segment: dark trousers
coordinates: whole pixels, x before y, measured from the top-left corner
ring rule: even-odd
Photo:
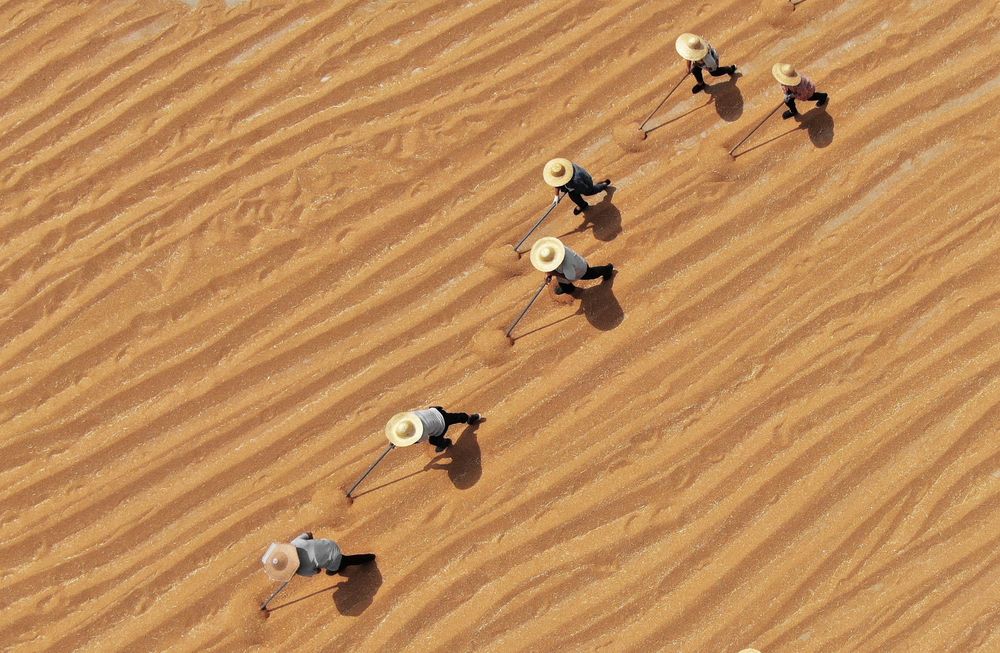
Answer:
[[[794,94],[785,94],[785,103],[794,116],[799,113],[796,106]],[[829,95],[825,93],[815,92],[805,101],[820,102],[825,102]]]
[[[470,420],[470,415],[464,412],[456,413],[452,413],[445,411],[441,406],[435,406],[434,408],[443,416],[445,424],[445,429],[443,433],[437,436],[428,437],[428,442],[435,446],[447,445],[451,443],[445,437],[451,424],[467,424]]]
[[[736,68],[735,66],[729,66],[725,67],[717,67],[717,69],[713,71],[708,71],[712,77],[717,77],[728,74],[729,75],[735,74]],[[704,85],[705,83],[703,76],[703,67],[699,65],[695,65],[692,69],[692,73],[699,84]]]
[[[590,206],[583,198],[583,196],[591,196],[605,191],[611,184],[602,182],[596,184],[592,183],[587,187],[578,189],[574,188],[572,189],[564,187],[563,189],[568,192],[569,197],[582,211]]]
[[[580,278],[583,280],[591,280],[602,276],[606,273],[610,273],[612,269],[611,263],[606,265],[598,266],[588,266],[586,273]],[[558,284],[564,292],[569,292],[571,291],[576,287],[571,283],[559,280]]]
[[[343,555],[339,567],[334,571],[339,573],[347,567],[352,566],[362,565],[375,559],[375,554],[356,554],[354,555]]]

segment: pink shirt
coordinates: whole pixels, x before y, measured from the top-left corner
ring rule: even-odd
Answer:
[[[801,78],[799,84],[794,87],[792,87],[781,85],[786,94],[792,94],[797,100],[808,100],[816,91],[815,85],[809,78],[804,75],[800,75]]]

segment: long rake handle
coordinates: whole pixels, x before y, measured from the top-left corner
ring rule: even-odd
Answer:
[[[508,338],[515,327],[528,311],[549,282],[548,278],[545,280],[533,296],[525,308],[509,327],[505,334]]]
[[[672,95],[691,72],[687,71],[684,75],[656,107],[646,118],[640,125],[640,130],[644,130],[645,125],[652,117],[663,105],[666,101]]]
[[[390,443],[386,450],[378,458],[364,473],[354,484],[348,491],[346,496],[350,498],[352,493],[360,484],[382,460],[389,452],[395,448],[394,444]]]
[[[730,156],[732,156],[733,152],[737,149],[747,140],[777,111],[785,104],[781,102],[766,116],[738,143],[729,151]]]
[[[566,193],[560,193],[555,203],[552,203],[548,209],[534,225],[514,247],[514,250],[519,253],[519,248],[527,239],[541,224],[562,200]]]
[[[291,579],[285,581],[285,582],[263,602],[260,608],[262,610],[267,610],[267,606],[280,592],[284,590],[287,585],[289,584]]]

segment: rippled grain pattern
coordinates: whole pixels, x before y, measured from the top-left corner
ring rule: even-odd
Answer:
[[[11,650],[646,651],[1000,651],[1000,193],[998,185],[1000,10],[996,1],[803,1],[793,13],[782,2],[378,1],[225,2],[10,0],[0,2],[0,552],[0,644]],[[514,347],[477,352],[476,334],[506,326],[541,281],[525,259],[506,272],[483,262],[520,236],[551,199],[539,169],[553,155],[569,156],[618,188],[583,224],[562,204],[538,233],[559,236],[595,263],[615,262],[619,275],[567,305],[545,294],[520,325]],[[267,622],[256,618],[256,605],[272,590],[257,561],[268,542],[307,530],[336,538],[347,552],[377,551],[378,570],[294,581]],[[431,403],[486,413],[479,429],[457,430],[455,454],[434,459],[417,447],[393,452],[349,504],[342,492],[385,445],[379,429],[399,409]],[[705,34],[745,76],[705,97],[681,87],[642,142],[620,143],[682,72],[672,38],[687,30]],[[768,71],[775,60],[792,60],[833,97],[830,106],[796,123],[774,117],[730,161],[724,153],[781,99]]]

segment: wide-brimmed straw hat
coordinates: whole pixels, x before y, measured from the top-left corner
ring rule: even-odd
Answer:
[[[564,185],[572,179],[573,175],[573,165],[570,160],[563,158],[554,158],[545,164],[543,171],[543,178],[547,184],[553,187],[558,187]]]
[[[417,415],[411,411],[395,414],[387,423],[385,429],[385,434],[390,443],[398,447],[405,447],[413,444],[419,441],[423,435],[424,429],[423,424]]]
[[[772,68],[772,73],[775,79],[784,86],[797,86],[801,80],[801,76],[797,73],[795,69],[791,64],[783,63],[776,63]]]
[[[299,567],[300,563],[295,545],[288,543],[272,543],[261,560],[265,571],[272,580],[279,581],[290,580]]]
[[[685,33],[676,38],[675,44],[675,48],[679,55],[685,59],[691,61],[699,61],[707,55],[709,50],[709,46],[700,36],[690,33]]]
[[[558,268],[565,258],[565,246],[558,238],[552,237],[543,237],[536,241],[531,249],[530,256],[530,262],[536,269],[542,272],[550,272]]]

